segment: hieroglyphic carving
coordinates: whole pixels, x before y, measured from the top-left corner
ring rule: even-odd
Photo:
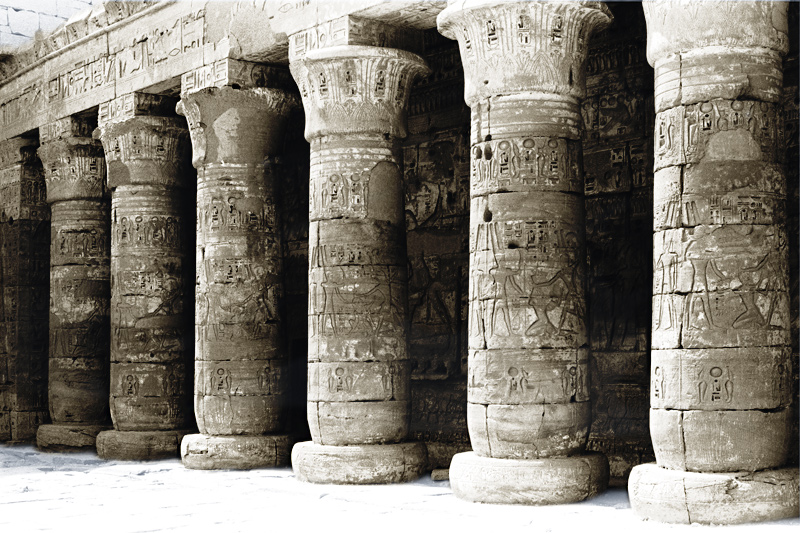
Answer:
[[[111,414],[117,431],[167,430],[182,427],[190,421],[189,398],[184,384],[188,364],[187,327],[185,299],[185,243],[181,189],[185,182],[182,156],[186,153],[187,131],[178,125],[177,119],[138,115],[146,110],[136,103],[149,101],[135,97],[126,99],[125,115],[112,115],[109,109],[116,108],[116,103],[105,108],[97,135],[103,143],[109,165],[109,185],[112,189],[111,264]],[[138,396],[129,396],[125,381],[128,375],[136,376],[140,383]]]
[[[786,454],[783,388],[789,327],[788,269],[785,206],[786,186],[782,167],[784,130],[778,106],[781,56],[787,48],[786,5],[775,2],[754,4],[677,2],[668,6],[652,2],[644,8],[648,23],[648,60],[656,67],[655,208],[651,414],[651,433],[660,467],[713,472],[780,467]],[[738,441],[742,425],[753,428],[758,424],[775,436],[772,442]],[[706,33],[701,43],[691,32],[700,24]],[[763,420],[743,422],[756,411]],[[750,28],[746,35],[740,32],[743,26]],[[747,458],[737,455],[747,448]],[[680,416],[680,427],[671,424]],[[712,419],[715,430],[707,431]]]
[[[50,210],[45,202],[45,184],[42,170],[35,156],[36,140],[17,138],[0,143],[0,257],[2,300],[0,307],[0,365],[2,377],[0,409],[9,426],[6,432],[0,432],[0,439],[24,442],[34,439],[38,425],[48,421],[47,404],[47,347],[48,332],[47,309],[48,295],[47,266]]]
[[[593,30],[606,24],[610,17],[605,4],[599,4],[590,9],[575,5],[563,4],[556,7],[533,3],[526,3],[518,5],[484,6],[465,9],[452,6],[441,13],[438,19],[440,32],[446,36],[458,40],[465,69],[465,99],[472,108],[479,101],[496,94],[515,94],[527,91],[541,91],[580,97],[585,87],[586,42]],[[504,72],[503,76],[486,76],[490,72]]]
[[[402,177],[394,140],[406,136],[404,115],[413,78],[429,71],[420,57],[400,50],[370,46],[344,46],[291,54],[291,71],[300,88],[307,119],[305,137],[311,142],[309,255],[308,342],[309,361],[313,364],[343,364],[332,369],[333,374],[316,380],[310,366],[308,411],[313,441],[318,443],[353,444],[396,443],[407,437],[411,364],[407,364],[407,303],[408,277],[404,250]],[[361,402],[348,395],[356,393],[360,383],[380,383],[375,402]],[[373,361],[362,382],[349,375],[343,363]],[[341,423],[346,419],[380,420],[370,425]]]
[[[529,137],[524,139],[508,139],[486,142],[473,146],[473,155],[470,175],[472,194],[519,190],[526,190],[531,186],[545,190],[580,191],[583,185],[580,179],[579,149],[576,142],[561,138]]]
[[[709,149],[714,160],[724,159],[724,146],[719,146],[720,142],[735,143],[743,153],[738,157],[749,160],[762,160],[768,162],[779,162],[782,158],[782,151],[778,148],[783,135],[783,124],[776,104],[747,100],[729,100],[717,99],[690,105],[673,107],[657,114],[654,134],[655,150],[655,170],[675,165],[700,163]],[[723,132],[721,136],[715,145],[714,137]]]
[[[38,152],[45,168],[48,197],[52,213],[50,272],[50,354],[49,393],[51,418],[55,424],[81,423],[95,425],[108,424],[109,274],[110,240],[109,235],[109,207],[105,187],[105,161],[101,145],[91,138],[92,121],[68,117],[45,126],[40,131],[41,146]],[[71,363],[64,358],[72,358]]]
[[[465,100],[472,109],[469,324],[470,362],[468,420],[471,441],[477,455],[501,458],[532,458],[581,453],[588,431],[589,406],[586,363],[577,364],[574,351],[587,344],[585,285],[583,199],[572,193],[583,192],[578,100],[585,92],[586,41],[592,31],[610,19],[604,4],[590,6],[540,3],[489,5],[452,4],[438,16],[439,32],[458,40],[465,73]],[[486,358],[503,360],[492,369],[481,370],[481,355],[486,349]],[[564,353],[572,353],[572,361],[561,360]]]

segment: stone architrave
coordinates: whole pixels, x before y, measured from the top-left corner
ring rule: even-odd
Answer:
[[[307,50],[302,35],[290,37],[290,69],[302,95],[306,118],[305,137],[311,144],[310,170],[308,406],[308,420],[313,441],[296,444],[292,452],[292,465],[298,478],[308,482],[350,484],[402,482],[418,477],[426,466],[426,449],[421,442],[404,442],[409,431],[411,366],[407,349],[407,280],[404,220],[404,201],[399,140],[406,136],[405,111],[412,81],[429,70],[419,56],[398,49],[363,45],[346,45]]]
[[[197,169],[197,255],[195,379],[195,414],[200,434],[185,436],[180,447],[184,466],[197,469],[248,468],[285,465],[289,459],[289,436],[280,433],[284,426],[288,362],[281,317],[283,287],[282,242],[277,208],[277,183],[279,178],[274,157],[282,147],[285,128],[290,110],[299,104],[299,99],[282,88],[293,86],[288,69],[226,59],[208,69],[184,74],[179,113],[187,117],[193,148],[193,163]]]
[[[98,456],[110,459],[149,459],[178,456],[180,441],[192,425],[191,394],[191,308],[187,306],[187,280],[191,280],[191,261],[188,253],[191,237],[186,230],[191,225],[186,198],[190,175],[188,167],[189,135],[183,117],[174,116],[176,99],[135,93],[122,96],[99,108],[99,128],[94,133],[103,142],[108,170],[108,187],[111,191],[111,330],[110,407],[115,430],[101,432],[97,439]]]
[[[85,118],[68,117],[41,127],[38,154],[44,166],[48,202],[51,207],[49,362],[48,391],[51,424],[40,426],[36,436],[39,449],[62,451],[94,448],[97,433],[110,428],[108,397],[109,389],[109,366],[110,234],[109,197],[106,187],[106,166],[102,145],[92,138],[93,122]]]
[[[786,2],[722,2],[676,1],[644,4],[648,30],[648,60],[655,69],[655,155],[654,248],[650,427],[657,463],[634,467],[628,485],[633,510],[642,517],[677,523],[739,523],[798,516],[798,469],[786,467],[790,433],[791,375],[785,178],[782,166],[781,57],[788,49]]]
[[[585,93],[586,42],[593,31],[612,20],[603,2],[503,2],[478,0],[452,4],[438,16],[439,32],[458,41],[465,74],[465,100],[472,110],[468,397],[467,420],[473,451],[455,455],[450,468],[451,487],[459,498],[486,503],[552,504],[583,500],[605,490],[608,480],[608,460],[600,453],[585,453],[590,420],[585,282],[585,241],[580,102]]]
[[[49,422],[47,403],[47,350],[48,254],[50,227],[50,211],[45,198],[45,183],[41,165],[36,157],[37,139],[17,137],[0,143],[0,264],[2,297],[0,305],[0,442],[19,443],[35,441],[38,426]]]

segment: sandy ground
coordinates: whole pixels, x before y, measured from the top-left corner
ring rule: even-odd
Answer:
[[[179,459],[150,462],[103,461],[91,453],[43,453],[30,446],[0,447],[0,533],[23,533],[39,531],[120,533],[161,531],[178,532],[340,532],[466,532],[499,533],[527,531],[536,533],[561,532],[637,532],[721,530],[707,526],[674,526],[642,521],[632,514],[625,489],[612,489],[597,498],[578,504],[538,507],[474,504],[458,500],[451,492],[448,481],[434,481],[428,476],[409,484],[376,486],[338,486],[305,484],[295,480],[289,468],[242,471],[195,471],[184,468]],[[727,527],[723,531],[799,532],[800,518],[758,525]]]

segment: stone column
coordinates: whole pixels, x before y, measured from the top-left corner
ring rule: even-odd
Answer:
[[[281,149],[289,111],[299,100],[285,91],[264,86],[292,84],[288,70],[226,59],[213,66],[184,74],[178,112],[187,117],[193,148],[193,163],[198,170],[196,294],[195,412],[200,434],[185,436],[180,451],[185,466],[198,469],[251,468],[288,464],[289,455],[288,435],[279,434],[284,426],[287,378],[287,355],[280,311],[283,291],[282,242],[276,207],[278,178],[275,156]],[[206,75],[213,68],[214,78]]]
[[[785,179],[782,167],[780,105],[782,89],[781,57],[788,48],[785,2],[682,2],[644,3],[648,29],[648,60],[655,69],[655,136],[654,253],[650,427],[657,463],[635,467],[629,481],[630,504],[639,515],[656,520],[685,523],[739,523],[798,515],[798,468],[785,468],[790,436],[790,344]]]
[[[99,433],[97,441],[98,455],[110,459],[147,459],[178,456],[180,439],[191,424],[191,309],[186,306],[187,279],[191,280],[192,265],[187,252],[191,241],[186,198],[190,175],[187,169],[189,140],[184,118],[174,116],[175,99],[137,93],[122,96],[100,107],[97,135],[103,142],[108,168],[108,186],[112,193],[111,216],[111,341],[110,404],[114,430]]]
[[[68,117],[39,128],[40,141],[39,156],[44,166],[48,202],[51,206],[50,295],[49,407],[52,424],[40,426],[36,436],[39,449],[65,451],[94,448],[97,433],[110,427],[108,399],[109,385],[109,279],[110,241],[109,196],[105,187],[106,171],[105,158],[101,144],[92,138],[93,125],[86,118]]]
[[[41,166],[36,156],[37,139],[17,137],[0,142],[0,264],[2,296],[0,303],[0,442],[19,443],[35,440],[38,426],[49,422],[47,404],[47,337],[48,256],[50,225],[50,210],[46,203],[44,178]]]
[[[612,17],[602,2],[488,2],[478,0],[449,5],[438,17],[439,32],[458,41],[465,72],[465,99],[472,111],[468,402],[467,420],[473,451],[455,455],[451,464],[450,479],[454,494],[463,499],[488,503],[550,504],[583,500],[606,489],[609,463],[601,453],[584,453],[590,424],[585,283],[585,241],[580,100],[585,94],[586,43],[593,30],[608,23]]]
[[[404,442],[409,428],[410,402],[410,364],[407,348],[407,282],[403,186],[398,139],[405,137],[405,110],[412,80],[428,70],[420,57],[402,50],[372,46],[345,45],[306,51],[299,46],[303,34],[290,38],[290,69],[300,89],[306,115],[305,138],[311,143],[310,170],[308,419],[313,442],[298,443],[291,451],[294,473],[303,481],[348,484],[402,482],[418,477],[426,465],[426,450],[421,442]]]

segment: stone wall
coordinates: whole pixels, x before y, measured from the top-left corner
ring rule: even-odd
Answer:
[[[91,7],[94,1],[90,0],[0,0],[0,49],[5,45],[14,46],[23,44],[31,40],[37,31],[47,32],[55,29],[74,14]]]

